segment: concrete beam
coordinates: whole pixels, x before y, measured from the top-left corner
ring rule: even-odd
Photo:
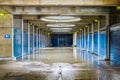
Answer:
[[[72,5],[77,6],[112,6],[117,5],[119,0],[0,0],[0,5],[15,5],[19,6],[17,5],[22,6],[34,6],[32,5],[39,6],[74,6]]]
[[[105,14],[109,12],[109,9],[106,7],[34,7],[36,6],[32,7],[24,7],[20,6],[22,7],[14,7],[13,14],[17,14],[28,15],[96,15],[94,14],[98,15],[96,14],[100,15]]]

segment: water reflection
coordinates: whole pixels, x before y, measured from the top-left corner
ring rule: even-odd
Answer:
[[[79,49],[79,48],[54,48],[50,49],[41,49],[40,51],[34,52],[36,53],[33,60],[33,56],[31,53],[30,58],[31,61],[35,60],[33,61],[38,61],[53,65],[54,63],[58,64],[60,63],[64,63],[59,65],[62,66],[63,73],[61,74],[63,75],[65,80],[120,80],[119,74],[120,68],[117,68],[118,72],[108,65],[110,65],[110,62],[100,61],[98,57],[98,56],[95,55],[88,52],[89,51]],[[24,57],[24,59],[29,60],[28,57]],[[55,66],[51,66],[52,68]],[[67,62],[67,66],[66,64]],[[54,75],[53,77],[55,77]],[[48,80],[50,80],[49,78]],[[56,66],[55,67],[56,69]]]
[[[77,53],[77,49],[75,48],[73,48],[73,54],[75,61],[78,61],[77,56],[78,56]]]

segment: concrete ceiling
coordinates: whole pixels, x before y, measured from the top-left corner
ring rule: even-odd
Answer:
[[[9,14],[18,15],[22,15],[22,18],[25,20],[27,20],[37,26],[41,28],[44,28],[49,30],[50,29],[45,26],[53,22],[49,22],[41,21],[40,18],[46,16],[58,16],[62,15],[78,17],[82,19],[81,21],[73,22],[70,23],[76,25],[76,27],[72,29],[76,30],[79,27],[84,27],[84,26],[93,22],[93,20],[97,18],[98,19],[102,16],[106,17],[105,18],[106,24],[107,26],[108,22],[107,20],[109,16],[109,10],[111,6],[113,7],[119,4],[119,0],[75,0],[56,0],[8,0],[0,0],[0,6],[1,4],[0,11],[4,11],[8,13]],[[72,6],[73,5],[75,6]]]
[[[118,0],[0,0],[0,5],[10,5],[25,6],[114,6],[120,3],[120,1]]]

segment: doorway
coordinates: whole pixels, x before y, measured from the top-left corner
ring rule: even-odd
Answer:
[[[73,35],[71,34],[53,34],[52,33],[51,38],[52,47],[72,47],[73,41]]]

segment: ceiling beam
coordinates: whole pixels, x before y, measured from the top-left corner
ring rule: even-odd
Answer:
[[[118,5],[119,0],[0,0],[0,5],[10,5],[25,6],[113,6]]]

